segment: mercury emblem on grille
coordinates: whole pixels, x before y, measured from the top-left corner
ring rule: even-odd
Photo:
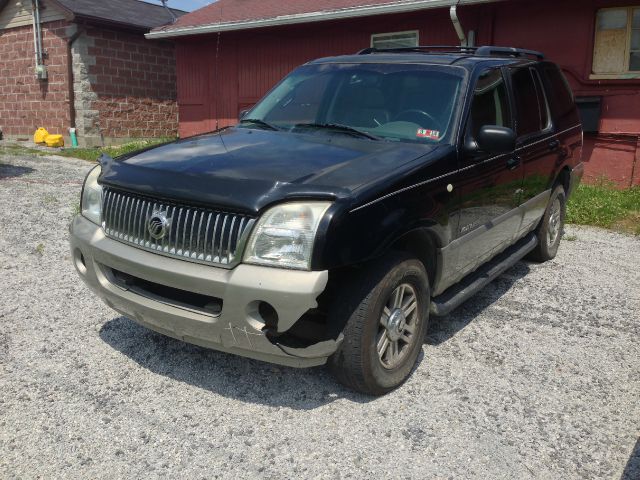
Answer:
[[[170,227],[170,220],[166,216],[166,212],[162,212],[154,211],[147,221],[147,229],[152,238],[159,240],[165,237],[169,231]]]

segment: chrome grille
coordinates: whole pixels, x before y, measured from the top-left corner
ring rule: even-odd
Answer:
[[[105,234],[109,237],[136,247],[173,257],[201,263],[230,266],[238,262],[236,256],[240,242],[244,239],[243,235],[248,233],[255,219],[242,215],[222,212],[214,210],[159,200],[109,188],[103,189],[102,224]],[[165,236],[160,239],[153,238],[149,232],[147,223],[150,217],[160,212],[167,218],[168,227]]]

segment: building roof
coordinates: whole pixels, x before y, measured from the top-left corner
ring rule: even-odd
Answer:
[[[487,3],[500,0],[298,0],[294,1],[272,0],[218,0],[218,1],[181,17],[173,24],[156,28],[147,34],[147,38],[155,38],[172,37],[226,31],[329,20],[393,13],[407,12],[431,8],[445,7],[458,4]]]
[[[172,23],[173,19],[169,13],[163,6],[151,4],[140,0],[53,0],[56,4],[63,8],[74,19],[81,19],[95,22],[126,26],[147,30]],[[184,10],[171,9],[176,17],[180,17],[186,13]]]

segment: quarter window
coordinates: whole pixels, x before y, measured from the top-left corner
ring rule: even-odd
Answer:
[[[549,65],[544,67],[543,72],[546,77],[549,84],[548,92],[550,102],[549,102],[557,116],[562,116],[572,111],[574,107],[574,101],[571,89],[565,77],[557,67]]]
[[[417,30],[413,31],[397,32],[389,33],[373,34],[371,37],[371,47],[379,49],[401,48],[410,47],[417,47],[419,44],[419,32]]]
[[[598,10],[596,21],[593,66],[593,74],[613,77],[636,73],[640,75],[640,7],[629,7],[625,8],[610,8]]]
[[[507,92],[503,76],[499,69],[484,71],[480,76],[477,82],[472,103],[470,117],[470,133],[475,139],[481,128],[486,125],[494,125],[507,127],[511,127],[511,119],[507,97]]]

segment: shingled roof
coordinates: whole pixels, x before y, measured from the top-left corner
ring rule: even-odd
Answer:
[[[164,6],[152,4],[139,0],[52,0],[65,10],[74,19],[125,26],[146,30],[164,25],[171,24],[174,20]],[[177,18],[187,13],[183,10],[171,9]]]
[[[293,1],[275,0],[218,0],[218,1],[181,17],[173,24],[155,28],[151,33],[147,34],[147,38],[171,37],[216,32],[320,21],[392,13],[407,12],[431,8],[444,7],[456,4],[488,3],[496,0],[297,0]]]

